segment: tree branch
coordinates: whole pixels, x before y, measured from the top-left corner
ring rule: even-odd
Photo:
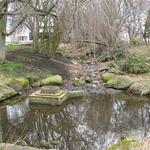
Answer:
[[[17,28],[22,24],[27,17],[26,15],[24,18],[23,16],[23,19],[18,22],[16,26],[12,29],[13,30],[8,33],[3,31],[2,30],[2,34],[5,34],[3,35],[8,36],[14,33]]]

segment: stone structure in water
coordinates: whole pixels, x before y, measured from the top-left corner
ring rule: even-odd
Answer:
[[[84,92],[83,90],[75,91],[69,91],[61,90],[60,87],[54,86],[46,86],[44,87],[43,87],[39,90],[35,92],[28,97],[30,103],[41,104],[49,104],[54,106],[59,105],[60,105],[64,102],[69,99],[78,98],[83,98],[84,96]]]

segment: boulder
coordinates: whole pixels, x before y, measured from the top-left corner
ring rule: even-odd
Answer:
[[[0,84],[0,101],[2,101],[6,99],[16,95],[17,93],[15,90],[3,84]]]
[[[102,75],[102,80],[106,83],[110,80],[112,80],[115,76],[115,74],[111,73],[105,73],[103,74]]]
[[[109,87],[120,90],[125,90],[129,88],[130,86],[130,84],[131,86],[133,82],[129,77],[123,76],[118,76],[114,77],[114,78],[110,80],[106,83],[107,87]]]
[[[15,78],[11,79],[7,85],[14,89],[18,92],[19,91],[21,91],[28,88],[29,87],[29,83],[28,79],[22,78]]]
[[[130,86],[129,91],[132,93],[143,96],[146,95],[150,95],[150,80],[149,82],[147,81],[138,81],[134,83]]]
[[[50,76],[45,79],[41,80],[41,84],[40,82],[41,86],[48,85],[62,85],[63,83],[63,78],[59,75],[52,75]]]

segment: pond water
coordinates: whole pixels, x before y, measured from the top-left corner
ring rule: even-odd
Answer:
[[[23,139],[28,145],[44,148],[55,148],[61,150],[104,150],[111,145],[119,140],[123,137],[129,137],[142,138],[150,136],[150,102],[143,98],[130,97],[124,94],[111,95],[109,94],[103,94],[105,95],[89,96],[83,101],[77,100],[65,102],[62,106],[58,107],[33,105],[29,105],[28,101],[23,102],[12,106],[8,105],[4,106],[0,108],[0,142],[14,142],[19,139]]]

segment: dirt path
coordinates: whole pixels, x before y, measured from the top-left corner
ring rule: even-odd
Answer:
[[[7,53],[6,58],[9,61],[21,63],[30,67],[33,68],[43,69],[51,71],[57,74],[59,74],[63,76],[63,77],[67,79],[72,78],[70,77],[75,75],[73,74],[78,74],[81,70],[81,65],[77,63],[73,63],[71,60],[67,59],[60,55],[57,55],[56,59],[50,59],[43,54],[39,53],[34,53],[28,50],[22,49],[21,50],[17,50],[13,51]]]

